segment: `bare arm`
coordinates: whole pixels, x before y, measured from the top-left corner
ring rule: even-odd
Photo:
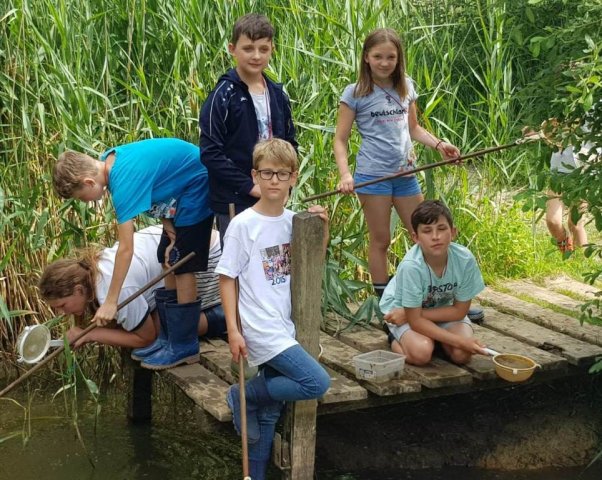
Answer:
[[[134,233],[133,221],[130,220],[118,225],[118,236],[119,244],[116,255],[110,284],[105,302],[100,307],[97,311],[92,321],[97,322],[99,326],[104,326],[115,318],[117,311],[118,298],[129,269],[133,255]]]
[[[244,338],[237,325],[236,317],[238,305],[238,301],[236,287],[236,279],[220,274],[219,279],[220,295],[225,316],[228,335],[228,340],[232,356],[234,361],[238,363],[241,353],[246,359],[247,353],[246,344]]]
[[[417,308],[405,308],[405,312],[408,322],[413,330],[432,339],[451,346],[465,350],[473,354],[483,354],[482,346],[478,340],[471,338],[465,338],[439,327],[432,321],[424,317],[423,313],[425,310],[419,307]]]
[[[78,348],[84,344],[92,342],[119,347],[134,348],[144,347],[150,344],[156,337],[156,333],[151,316],[148,315],[142,326],[133,331],[127,331],[121,328],[115,328],[97,327],[76,342],[73,347]],[[84,331],[79,327],[72,327],[66,334],[69,342],[70,342]]]
[[[412,139],[428,147],[438,150],[441,155],[446,159],[450,159],[460,156],[460,152],[458,148],[448,142],[442,141],[418,124],[417,117],[416,106],[413,101],[410,105],[408,113],[408,122],[410,135]]]
[[[462,319],[467,315],[471,302],[472,301],[462,302],[455,301],[453,305],[441,307],[422,309],[421,313],[422,317],[432,322],[439,322],[458,321]],[[402,325],[408,322],[404,306],[392,309],[384,315],[384,318],[387,322],[398,325]]]
[[[333,145],[335,158],[341,179],[338,186],[339,190],[345,193],[349,193],[353,191],[353,178],[349,169],[348,158],[348,142],[355,116],[355,112],[346,104],[341,102],[339,107],[336,127]]]

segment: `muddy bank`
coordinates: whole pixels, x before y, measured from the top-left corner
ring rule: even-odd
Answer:
[[[317,453],[318,468],[333,468],[352,472],[374,469],[409,469],[440,468],[444,466],[464,466],[503,470],[519,470],[579,466],[587,464],[602,447],[602,379],[584,376],[577,379],[564,380],[544,385],[513,387],[501,390],[459,395],[415,403],[349,413],[321,416],[318,422]]]

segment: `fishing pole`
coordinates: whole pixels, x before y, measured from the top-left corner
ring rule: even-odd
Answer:
[[[195,256],[195,252],[191,252],[172,266],[165,270],[159,275],[150,281],[139,290],[130,296],[117,306],[117,310],[121,309],[168,275],[172,273],[178,268]],[[65,347],[64,345],[55,350],[42,361],[29,370],[3,389],[0,393],[0,398],[2,397],[20,383],[47,364],[54,358],[64,351]],[[95,321],[85,329],[78,335],[68,343],[70,347],[75,344],[78,340],[98,326]]]
[[[536,132],[522,137],[509,144],[486,148],[482,150],[438,162],[428,164],[414,169],[398,172],[365,182],[358,183],[353,187],[355,189],[400,177],[412,175],[418,172],[445,165],[453,163],[458,163],[465,160],[481,156],[490,153],[506,149],[524,144],[533,141],[542,139],[544,135],[540,132]],[[342,193],[340,189],[325,192],[307,197],[301,200],[302,203],[326,197],[340,193]]]
[[[251,480],[249,473],[249,458],[248,449],[247,426],[246,394],[245,387],[245,365],[243,355],[239,352],[238,366],[239,388],[239,396],[241,420],[241,430],[242,456],[242,460],[243,480]],[[239,282],[237,277],[234,282],[235,288],[235,296],[236,300],[235,309],[236,322],[238,331],[242,334],[242,328],[241,319],[238,306],[239,292]],[[229,215],[231,221],[236,214],[234,203],[229,203]]]

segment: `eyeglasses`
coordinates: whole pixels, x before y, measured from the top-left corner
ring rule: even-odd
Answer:
[[[275,174],[279,181],[285,181],[289,180],[293,172],[280,170],[281,171],[265,170],[256,170],[262,180],[271,180]]]

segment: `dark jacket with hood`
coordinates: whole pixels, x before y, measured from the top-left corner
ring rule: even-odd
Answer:
[[[258,126],[254,103],[246,85],[240,78],[235,69],[231,69],[220,77],[219,81],[202,106],[200,117],[200,134],[201,160],[208,170],[209,176],[210,206],[216,213],[227,214],[229,203],[235,203],[237,213],[253,205],[258,199],[248,194],[254,186],[251,174],[253,149],[258,140]],[[269,95],[272,130],[273,137],[281,138],[291,143],[296,150],[297,145],[289,100],[281,85],[274,82],[264,75]]]

